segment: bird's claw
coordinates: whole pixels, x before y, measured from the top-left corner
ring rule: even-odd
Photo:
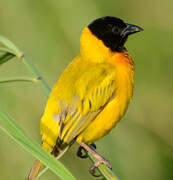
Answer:
[[[90,145],[90,148],[94,150],[95,151],[96,151],[96,147],[97,148],[95,144],[94,143]]]
[[[92,144],[89,146],[83,142],[78,142],[78,143],[80,146],[77,152],[77,155],[82,158],[87,158],[88,156],[88,152],[94,156],[96,160],[94,164],[93,164],[89,170],[89,171],[91,174],[92,175],[95,177],[103,177],[104,180],[104,178],[101,173],[98,173],[99,171],[96,172],[96,170],[100,164],[105,164],[108,168],[112,169],[112,165],[110,164],[108,160],[105,159],[100,155],[96,152],[96,148],[95,144]],[[85,152],[84,156],[83,153],[83,152]],[[87,153],[87,157],[86,155]]]
[[[93,165],[92,165],[89,170],[90,174],[95,177],[99,177],[103,175],[102,174],[97,172],[96,171],[97,167],[96,167]]]
[[[77,156],[83,159],[89,158],[88,157],[88,153],[81,145],[78,149],[76,155],[77,153]]]
[[[79,146],[79,147],[76,154],[77,154],[77,156],[83,159],[89,158],[88,157],[88,152],[85,150],[86,149],[81,146]],[[91,144],[90,147],[92,149],[95,151],[96,149],[96,145],[95,144]]]
[[[112,165],[109,163],[110,162],[103,158],[98,160],[91,166],[91,169],[90,167],[89,171],[91,174],[92,175],[95,177],[99,177],[103,175],[96,173],[96,170],[100,164],[105,164],[108,168],[112,169]]]

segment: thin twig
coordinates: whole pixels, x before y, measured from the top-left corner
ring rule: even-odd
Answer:
[[[33,78],[24,78],[18,77],[16,78],[12,78],[0,79],[0,83],[4,83],[15,82],[22,82],[20,81],[25,82],[30,82],[34,83],[38,81],[37,79]]]
[[[33,75],[35,79],[36,80],[37,80],[43,90],[48,97],[49,95],[49,94],[51,90],[51,89],[42,77],[38,71],[35,67],[24,55],[24,54],[21,56],[19,57],[21,58],[23,63],[25,64],[28,69]]]

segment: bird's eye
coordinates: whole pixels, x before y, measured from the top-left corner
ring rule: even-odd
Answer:
[[[119,32],[119,30],[115,25],[112,29],[112,32],[116,33],[114,32]]]
[[[119,29],[118,28],[114,26],[112,30],[114,32],[119,32]]]

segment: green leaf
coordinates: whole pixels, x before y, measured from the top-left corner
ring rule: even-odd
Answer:
[[[0,36],[0,42],[4,47],[8,49],[8,52],[10,52],[16,56],[20,58],[23,54],[15,44],[6,38],[2,36]]]
[[[16,82],[29,82],[36,83],[38,80],[34,78],[24,77],[15,77],[17,78],[12,78],[0,79],[0,84],[3,83]]]
[[[1,55],[0,56],[0,65],[6,62],[14,57],[14,55],[8,52],[6,53],[5,53]]]
[[[51,155],[42,148],[38,143],[34,141],[29,137],[28,137],[23,129],[10,117],[6,114],[2,112],[0,112],[0,122],[5,126],[8,128],[8,132],[4,127],[0,126],[0,129],[3,131],[19,144],[27,151],[42,162],[52,171],[63,180],[73,180],[77,179],[70,173],[68,169],[65,168],[63,164],[58,161]]]

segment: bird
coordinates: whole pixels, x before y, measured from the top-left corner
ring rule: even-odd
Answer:
[[[42,137],[42,147],[48,152],[57,157],[68,147],[74,143],[78,143],[80,147],[93,154],[93,155],[97,160],[90,169],[92,172],[100,163],[104,163],[110,168],[112,167],[108,160],[104,158],[91,147],[92,144],[109,133],[121,119],[124,115],[131,100],[132,100],[134,83],[134,74],[135,70],[134,65],[134,61],[126,49],[125,44],[129,36],[137,32],[144,31],[141,27],[133,24],[125,23],[122,19],[111,16],[107,16],[96,19],[83,29],[80,39],[80,53],[73,59],[60,76],[54,86],[49,96],[44,113],[40,122],[40,130]],[[39,172],[42,167],[42,163],[38,160],[36,160],[29,173],[28,180],[35,180]]]

